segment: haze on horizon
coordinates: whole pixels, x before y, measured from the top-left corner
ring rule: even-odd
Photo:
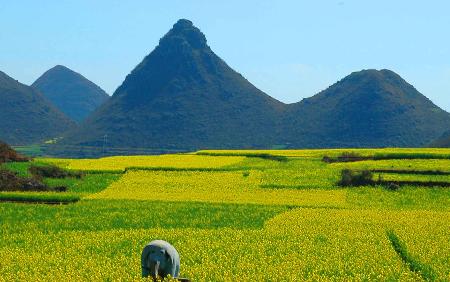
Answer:
[[[0,70],[26,84],[30,84],[49,68],[59,64],[64,65],[80,73],[112,94],[132,69],[157,46],[159,40],[179,18],[187,18],[205,33],[211,48],[231,66],[246,77],[249,81],[268,94],[284,102],[291,103],[313,95],[354,71],[371,68],[380,69],[386,68],[395,71],[440,107],[450,112],[450,39],[447,35],[450,24],[450,1],[376,1],[372,2],[351,0],[337,1],[248,1],[243,2],[234,0],[221,3],[197,0],[193,1],[167,1],[154,3],[142,0],[129,3],[121,1],[62,1],[43,1],[0,2],[0,23],[4,27],[0,32]]]

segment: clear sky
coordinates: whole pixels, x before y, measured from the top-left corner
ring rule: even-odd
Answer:
[[[163,1],[143,0],[118,1],[114,0],[38,0],[0,0],[0,70],[26,84],[30,84],[49,68],[61,64],[81,73],[111,94],[123,81],[126,75],[158,44],[159,40],[180,17],[189,19],[204,32],[213,51],[260,89],[283,102],[294,102],[313,95],[354,71],[371,68],[388,68],[398,73],[439,106],[450,112],[450,1],[384,0],[306,0],[279,1],[247,0],[212,1],[208,0],[167,0]]]

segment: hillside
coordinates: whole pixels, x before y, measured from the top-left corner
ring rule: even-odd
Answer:
[[[182,149],[213,148],[259,148],[268,147],[274,144],[278,118],[284,105],[259,90],[231,68],[210,49],[203,33],[188,20],[180,20],[173,27],[160,41],[158,46],[128,75],[123,83],[115,92],[112,97],[89,117],[80,128],[67,136],[63,144],[84,145],[102,145],[104,134],[108,134],[108,145],[112,147],[140,147]]]
[[[447,131],[437,139],[432,142],[429,146],[429,147],[436,148],[450,148],[450,131]]]
[[[420,147],[426,145],[439,136],[450,123],[450,114],[441,109],[395,73],[389,70],[365,70],[353,73],[320,93],[312,97],[295,104],[289,105],[283,120],[284,129],[283,138],[292,147],[383,147],[387,146],[402,147]]]
[[[9,144],[22,145],[37,143],[59,136],[64,132],[75,127],[75,123],[57,109],[43,96],[38,91],[15,80],[4,73],[0,71],[0,138]]]
[[[84,77],[80,74],[73,71],[64,66],[58,65],[47,71],[32,84],[32,87],[37,89],[61,111],[75,121],[80,122],[109,98],[105,91],[95,84]]]

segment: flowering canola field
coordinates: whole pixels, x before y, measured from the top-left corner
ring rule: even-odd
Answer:
[[[155,238],[170,241],[181,255],[181,276],[199,281],[450,281],[450,188],[404,186],[395,192],[378,187],[340,188],[336,184],[343,168],[384,168],[421,169],[449,171],[448,160],[372,160],[359,162],[326,164],[320,160],[325,155],[330,155],[335,150],[264,151],[289,157],[287,162],[243,155],[261,151],[213,151],[214,155],[170,155],[158,157],[113,157],[92,160],[39,159],[67,168],[87,171],[96,171],[95,175],[112,170],[120,172],[119,176],[96,189],[82,188],[83,199],[76,204],[51,206],[7,203],[0,203],[0,281],[141,281],[140,254],[144,245]],[[446,175],[406,175],[385,174],[394,179],[447,181]],[[450,150],[388,149],[393,152],[449,154]],[[387,150],[365,150],[364,154],[385,153]]]
[[[178,155],[139,156],[120,156],[108,157],[97,159],[42,159],[45,161],[57,164],[69,169],[78,170],[91,170],[122,171],[130,167],[160,167],[183,168],[215,168],[227,166],[241,162],[245,158],[240,156],[222,157],[205,156],[197,155],[180,154]]]
[[[118,181],[99,193],[90,195],[89,199],[122,199],[176,201],[187,201],[235,203],[242,203],[280,205],[339,206],[345,205],[346,190],[335,190],[331,191],[319,190],[305,190],[301,191],[289,189],[269,189],[260,187],[262,173],[258,171],[232,172],[165,171],[129,171]]]

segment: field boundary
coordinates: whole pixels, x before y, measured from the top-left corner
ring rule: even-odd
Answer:
[[[372,155],[361,155],[356,152],[343,152],[342,154],[335,157],[330,157],[326,155],[321,160],[326,163],[337,163],[354,162],[367,161],[390,160],[450,160],[450,154],[445,154],[423,153],[376,153]]]
[[[76,195],[48,195],[36,193],[37,194],[6,192],[8,193],[0,193],[0,203],[5,202],[9,202],[29,204],[70,204],[75,203],[81,200],[81,197]]]
[[[373,179],[373,174],[374,170],[360,169],[355,170],[353,169],[343,169],[341,172],[341,178],[336,185],[343,187],[368,186],[382,185],[387,187],[394,188],[393,185],[398,187],[411,185],[409,186],[435,187],[450,187],[450,182],[446,181],[438,181],[402,180],[383,180],[381,173],[378,180]],[[404,170],[403,174],[407,174]]]
[[[450,175],[450,172],[437,170],[422,170],[404,169],[371,169],[370,171],[374,173],[382,173],[401,174],[420,175]]]
[[[436,275],[434,271],[431,267],[427,265],[422,263],[416,259],[409,253],[405,244],[400,239],[392,230],[387,230],[386,234],[394,250],[403,262],[407,265],[411,272],[418,273],[424,280],[429,281],[436,281]]]

